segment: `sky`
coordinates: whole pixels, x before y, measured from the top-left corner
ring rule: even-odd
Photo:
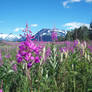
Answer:
[[[32,32],[35,33],[43,28],[50,28],[50,29],[56,26],[56,28],[63,30],[69,30],[80,27],[82,25],[84,25],[89,26],[89,25],[92,20],[92,0],[0,0],[0,33],[8,34],[10,33],[17,34],[21,34],[22,30],[26,27],[25,26],[27,22],[30,27]]]

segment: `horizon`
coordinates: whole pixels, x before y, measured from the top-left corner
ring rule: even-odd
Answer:
[[[92,20],[92,4],[92,0],[14,0],[16,1],[8,0],[1,0],[0,3],[0,12],[1,10],[0,19],[0,33],[7,34],[12,33],[16,35],[21,34],[22,31],[20,31],[24,29],[27,22],[31,28],[32,33],[34,34],[40,30],[44,28],[47,28],[52,29],[55,25],[57,29],[64,30],[71,30],[75,28],[79,28],[80,26],[84,25],[88,27],[89,27],[89,25]]]

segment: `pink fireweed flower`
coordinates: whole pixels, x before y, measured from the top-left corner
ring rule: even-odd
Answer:
[[[66,41],[65,43],[67,47],[70,47],[71,46],[71,42],[70,41]]]
[[[60,48],[60,52],[63,52],[63,48]]]
[[[88,48],[92,54],[92,46],[88,45]]]
[[[2,57],[1,52],[0,50],[0,61],[2,61]]]
[[[78,44],[78,40],[75,40],[74,42],[74,46],[75,48]]]
[[[64,52],[70,52],[74,53],[74,47],[64,47],[59,49],[61,50],[59,51]]]
[[[16,55],[16,56],[18,63],[22,62],[23,59],[21,55],[19,54]]]
[[[27,53],[24,58],[26,61],[30,61],[32,53],[31,55],[31,53]]]
[[[26,25],[26,31],[24,31],[26,35],[25,34],[26,38],[26,41],[21,42],[20,44],[18,53],[16,57],[17,57],[17,62],[20,63],[20,62],[25,61],[27,64],[27,68],[33,67],[31,66],[35,63],[39,63],[40,61],[40,56],[42,48],[42,46],[36,45],[32,40],[31,42],[32,37],[28,29],[28,25]]]
[[[26,52],[21,50],[19,50],[19,54],[20,52],[21,56],[25,56],[26,54]]]
[[[35,63],[39,63],[40,61],[39,57],[37,57],[39,56],[35,57]]]
[[[74,47],[69,47],[69,52],[70,50],[73,54],[74,52]]]
[[[27,68],[33,67],[32,66],[32,62],[30,62],[27,64]]]
[[[48,49],[46,51],[46,55],[47,57],[51,55],[51,50],[49,46]]]
[[[47,58],[51,55],[51,49],[52,48],[48,47],[45,53],[45,57],[44,61],[48,59]]]
[[[52,31],[51,35],[52,41],[56,41],[57,39],[57,32],[53,31]]]
[[[0,92],[3,92],[2,88],[1,90],[0,88]]]
[[[68,50],[67,46],[66,48],[65,46],[63,49],[64,52],[67,52]]]
[[[31,56],[31,60],[34,60],[34,58],[35,57]]]
[[[5,59],[6,57],[7,59],[11,57],[11,56],[12,55],[9,54],[5,55]]]
[[[2,57],[1,50],[0,52],[0,66],[4,65],[3,64]]]
[[[68,48],[66,47],[60,48],[60,51],[63,52],[67,52],[68,50]]]
[[[16,73],[17,69],[17,65],[15,64],[13,64],[12,68]]]

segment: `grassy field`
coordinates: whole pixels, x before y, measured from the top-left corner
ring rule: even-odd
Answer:
[[[31,67],[29,68],[28,69],[27,65],[29,61],[26,61],[25,57],[27,57],[24,54],[23,59],[20,63],[19,61],[18,63],[17,58],[16,56],[18,53],[20,49],[19,46],[22,45],[18,43],[20,42],[1,42],[0,45],[0,89],[4,91],[2,92],[92,92],[92,60],[91,43],[81,42],[81,43],[77,40],[73,42],[65,41],[67,42],[52,42],[54,43],[48,42],[33,42],[37,45],[43,46],[42,47],[40,51],[40,61],[38,62],[33,63]],[[36,55],[34,55],[34,58],[36,58]],[[34,52],[32,52],[30,53],[34,54]]]

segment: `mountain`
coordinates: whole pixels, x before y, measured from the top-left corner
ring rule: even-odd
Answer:
[[[37,39],[38,41],[42,41],[40,40],[45,41],[52,41],[51,36],[51,32],[52,34],[53,30],[58,33],[57,34],[58,38],[60,36],[65,36],[66,35],[66,31],[64,30],[54,29],[49,29],[45,28],[41,30],[34,35],[36,37],[33,39]]]
[[[36,40],[37,38],[37,41],[52,41],[51,36],[52,31],[53,33],[53,30],[57,32],[57,36],[59,37],[60,36],[65,36],[66,35],[66,31],[64,30],[54,29],[56,30],[52,29],[49,29],[46,28],[42,29],[39,31],[34,35],[34,39],[32,40]],[[15,35],[11,33],[10,34],[6,34],[0,33],[0,41],[24,41],[26,38],[22,36],[22,37]]]
[[[6,34],[0,33],[0,41],[19,41],[21,38],[18,36],[11,33],[10,34]]]

